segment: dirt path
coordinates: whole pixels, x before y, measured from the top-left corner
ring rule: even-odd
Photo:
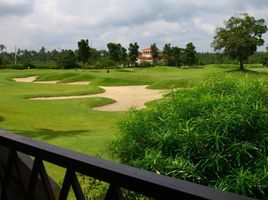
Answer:
[[[164,92],[163,90],[157,90],[147,89],[145,85],[141,86],[114,86],[106,87],[100,86],[106,91],[103,93],[87,95],[64,96],[46,97],[30,98],[33,100],[58,100],[73,99],[77,99],[95,97],[104,97],[113,99],[117,102],[110,104],[93,108],[96,110],[107,111],[125,111],[132,107],[134,107],[138,109],[145,108],[145,104],[146,102],[158,99],[163,98]],[[18,82],[25,82],[29,83],[31,82],[36,83],[40,83],[55,84],[59,81],[43,81],[33,82],[38,76],[32,76],[25,78],[15,78],[14,80]],[[67,84],[74,85],[86,85],[90,82],[81,81],[76,82],[65,83]]]

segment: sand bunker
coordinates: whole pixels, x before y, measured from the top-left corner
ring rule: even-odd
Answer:
[[[46,97],[30,98],[33,100],[58,100],[73,99],[77,99],[95,97],[104,97],[113,99],[117,102],[110,104],[93,108],[96,110],[107,111],[125,111],[132,107],[134,107],[138,109],[147,107],[145,105],[146,102],[162,98],[165,91],[159,90],[155,90],[147,89],[145,84],[144,86],[122,86],[102,87],[105,91],[104,93],[85,95],[68,96],[50,97]],[[39,76],[30,76],[32,77],[20,78],[13,78],[17,82],[32,83],[51,84],[56,84],[60,81],[54,80],[56,81],[35,81]],[[64,83],[64,84],[75,85],[87,85],[91,82],[87,81],[79,81],[75,82]]]
[[[69,82],[65,84],[72,85],[87,85],[91,82],[87,81],[79,81],[75,82]]]
[[[12,80],[15,80],[17,82],[21,82],[28,83],[32,82],[36,80],[38,76],[30,76],[32,77],[19,78],[15,78]]]
[[[105,106],[96,107],[93,109],[104,111],[124,111],[130,109],[128,108],[134,107],[138,109],[145,108],[145,103],[154,100],[162,98],[164,93],[160,90],[155,90],[147,89],[145,84],[145,86],[131,86],[109,87],[103,87],[101,88],[105,89],[105,93],[93,95],[96,97],[105,97],[110,98],[116,100],[116,102],[112,104],[104,105]]]
[[[60,81],[34,81],[36,82],[32,82],[34,83],[47,84],[55,84],[59,82]]]
[[[145,85],[143,86],[124,86],[102,87],[105,91],[104,93],[89,95],[70,96],[52,97],[45,97],[31,98],[34,100],[56,100],[84,98],[95,97],[104,97],[113,99],[116,101],[115,103],[97,107],[93,108],[96,110],[107,111],[125,111],[132,107],[134,107],[138,109],[147,107],[144,104],[149,101],[159,99],[163,97],[163,91],[159,90],[155,90],[147,89]]]
[[[17,82],[32,83],[30,82],[34,83],[47,84],[55,84],[59,83],[59,80],[47,81],[34,81],[39,77],[37,76],[30,76],[32,77],[19,78],[15,78],[12,80],[15,80]],[[87,85],[91,82],[87,81],[75,81],[77,82],[72,82],[66,83],[64,84],[73,85]]]

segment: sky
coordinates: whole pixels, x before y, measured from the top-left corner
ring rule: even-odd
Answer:
[[[15,46],[21,49],[30,49],[39,50],[43,45],[47,50],[77,49],[77,42],[81,39],[88,39],[92,48],[102,49],[106,49],[106,44],[110,42],[120,43],[127,48],[130,42],[137,42],[141,48],[149,47],[152,43],[156,43],[159,48],[162,48],[164,44],[170,43],[174,46],[184,47],[188,42],[193,42],[199,52],[212,52],[211,43],[217,27],[223,27],[223,20],[228,20],[231,16],[246,12],[257,19],[264,18],[268,25],[268,0],[0,0],[0,42],[6,46],[6,51],[14,51]],[[265,41],[265,46],[258,49],[263,51],[268,44],[268,32],[263,37]]]

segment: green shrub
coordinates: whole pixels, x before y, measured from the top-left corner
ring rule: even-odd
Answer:
[[[260,57],[260,62],[262,65],[267,67],[268,65],[268,51],[264,53],[263,54],[261,58]]]
[[[112,60],[108,58],[105,58],[100,60],[96,63],[95,68],[99,69],[106,68],[116,68],[117,66],[117,64]]]
[[[118,125],[121,132],[111,146],[112,154],[123,163],[182,179],[226,190],[240,194],[262,199],[268,199],[268,118],[267,97],[262,81],[237,82],[230,77],[220,78],[210,77],[197,88],[185,90],[178,90],[169,94],[169,98],[162,100],[143,110],[131,110],[125,120]]]
[[[144,62],[139,63],[138,67],[150,67],[154,66],[154,64],[149,62],[144,61]]]
[[[78,176],[82,191],[83,191],[86,200],[103,200],[105,197],[106,193],[108,189],[108,184],[104,182],[98,180],[81,174],[77,174]]]
[[[39,62],[25,62],[23,63],[11,64],[7,64],[3,67],[5,68],[16,69],[36,69],[34,68],[41,69],[60,69],[63,67],[59,65],[58,65],[54,62],[43,62],[45,63]]]

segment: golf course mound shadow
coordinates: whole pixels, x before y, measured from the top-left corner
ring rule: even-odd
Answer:
[[[51,140],[56,138],[65,137],[74,137],[82,135],[87,133],[91,131],[89,130],[68,130],[64,131],[62,130],[44,129],[38,129],[31,131],[20,130],[12,131],[21,135],[32,138],[41,138],[45,140]]]
[[[225,72],[232,73],[246,73],[244,74],[248,73],[247,74],[262,75],[268,75],[268,73],[266,72],[260,72],[252,70],[246,69],[243,70],[239,69],[231,69],[233,70],[228,70]]]

